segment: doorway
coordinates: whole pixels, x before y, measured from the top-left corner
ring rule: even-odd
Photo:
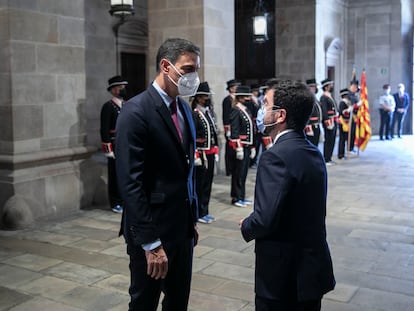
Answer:
[[[140,93],[146,89],[146,54],[121,52],[121,74],[126,81],[128,81],[127,94],[126,100]]]

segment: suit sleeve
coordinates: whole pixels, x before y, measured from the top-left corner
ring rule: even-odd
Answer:
[[[410,104],[410,98],[408,94],[408,93],[405,94],[405,98],[404,109],[407,110],[409,108]]]
[[[255,198],[254,211],[243,221],[241,229],[242,235],[246,242],[259,238],[263,238],[277,229],[288,191],[290,177],[286,166],[282,160],[271,151],[263,152],[260,162],[260,166],[258,170],[256,179]]]
[[[118,155],[116,160],[118,184],[124,200],[123,227],[124,234],[128,243],[133,243],[136,247],[153,242],[159,238],[156,227],[152,220],[152,214],[143,184],[144,184],[144,173],[147,145],[152,143],[148,141],[148,128],[147,119],[142,111],[136,103],[129,102],[124,108],[118,118],[117,122],[116,151]]]

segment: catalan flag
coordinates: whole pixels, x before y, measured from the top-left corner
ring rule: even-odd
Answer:
[[[362,101],[362,105],[359,107],[357,115],[356,125],[355,142],[360,150],[364,151],[371,137],[370,114],[369,110],[368,93],[366,83],[366,75],[364,70],[361,75],[361,81],[360,100]]]

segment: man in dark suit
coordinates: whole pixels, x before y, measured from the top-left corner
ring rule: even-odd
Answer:
[[[405,92],[405,88],[404,84],[400,83],[398,85],[398,92],[393,95],[396,104],[394,113],[392,118],[390,131],[391,135],[391,139],[394,138],[394,132],[395,126],[397,123],[397,132],[398,138],[402,138],[403,130],[403,125],[405,116],[410,105],[410,99],[409,94]]]
[[[256,310],[294,310],[309,311],[320,310],[322,296],[335,287],[332,263],[326,237],[325,217],[326,213],[327,181],[327,173],[324,158],[316,147],[305,138],[304,128],[311,112],[314,102],[313,94],[301,82],[283,81],[275,87],[273,103],[267,103],[264,124],[268,126],[270,134],[274,139],[274,145],[262,155],[259,164],[256,182],[254,212],[239,223],[243,237],[247,242],[255,239],[256,264],[255,273]]]
[[[131,283],[129,290],[131,298],[129,305],[129,311],[147,310],[153,311],[157,309],[161,291],[164,293],[163,310],[187,311],[191,280],[193,247],[197,243],[198,235],[195,225],[197,220],[197,199],[194,186],[195,181],[194,170],[195,133],[191,110],[188,105],[180,96],[194,95],[199,84],[197,71],[200,63],[199,48],[187,40],[174,38],[166,40],[159,48],[156,59],[157,76],[147,90],[129,100],[124,106],[118,119],[116,131],[118,180],[124,204],[120,234],[124,235],[130,260]]]

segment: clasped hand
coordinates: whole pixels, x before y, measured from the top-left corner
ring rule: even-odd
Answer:
[[[162,280],[166,277],[168,270],[168,259],[166,254],[162,246],[161,246],[153,250],[147,251],[145,251],[145,253],[147,264],[147,273],[150,277],[155,279],[157,280],[161,278]]]

